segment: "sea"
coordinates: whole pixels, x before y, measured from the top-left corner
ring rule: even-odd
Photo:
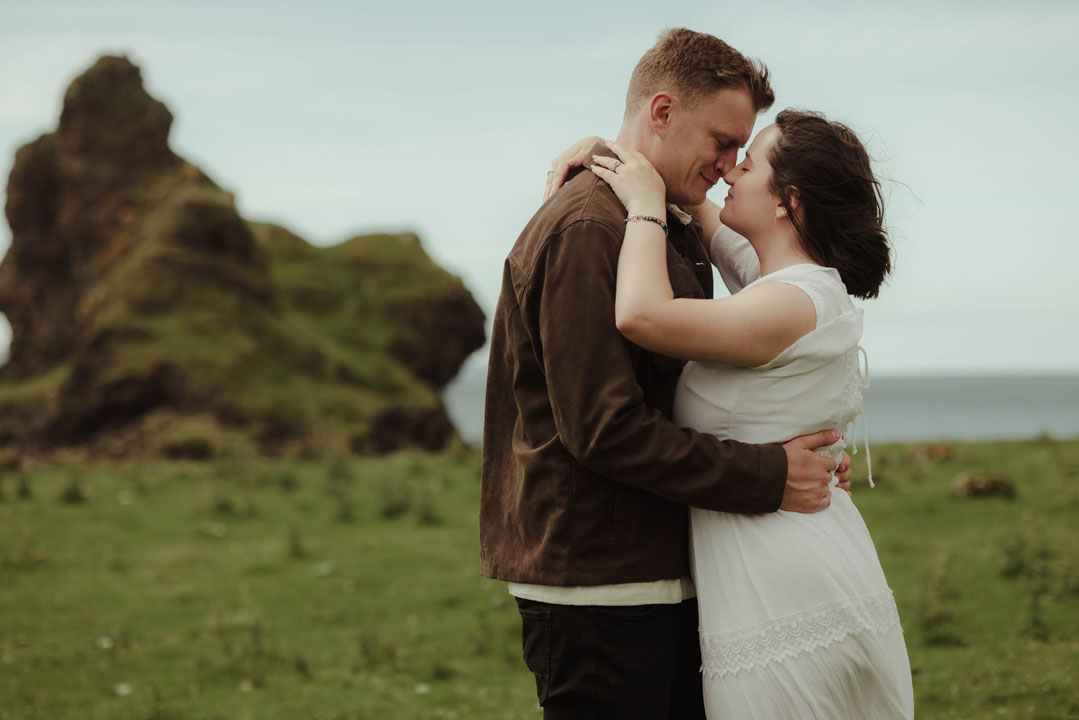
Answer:
[[[1011,440],[1035,438],[1079,439],[1079,375],[1038,376],[959,377],[873,377],[870,386],[864,390],[863,405],[871,443]],[[479,444],[482,434],[486,367],[466,365],[459,376],[445,390],[443,396],[449,413],[466,442]],[[859,422],[855,438],[860,446],[863,432]]]

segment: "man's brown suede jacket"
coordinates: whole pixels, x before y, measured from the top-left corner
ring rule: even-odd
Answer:
[[[516,582],[566,586],[586,586],[671,579],[688,575],[688,505],[736,513],[763,513],[777,510],[782,499],[787,467],[782,445],[753,445],[721,440],[673,425],[669,415],[683,361],[645,351],[624,338],[615,327],[614,297],[617,261],[625,229],[625,211],[609,186],[587,170],[578,172],[535,215],[520,236],[505,262],[502,288],[493,323],[487,386],[480,513],[481,572],[488,577]],[[676,297],[712,297],[711,268],[698,223],[684,225],[671,216],[667,256],[669,277]]]

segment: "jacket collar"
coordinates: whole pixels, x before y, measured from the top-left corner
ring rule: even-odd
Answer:
[[[693,219],[691,215],[675,204],[669,203],[666,205],[669,216],[678,220],[682,225],[689,225]],[[616,157],[615,153],[608,148],[605,143],[600,142],[592,146],[589,154],[611,157]],[[572,169],[567,175],[566,180],[567,182],[578,173],[588,168],[587,165]]]

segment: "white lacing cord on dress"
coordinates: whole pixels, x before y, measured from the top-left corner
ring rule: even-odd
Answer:
[[[864,407],[861,407],[859,414],[861,418],[863,427],[863,439],[865,450],[867,467],[868,481],[870,488],[876,488],[872,477],[871,464],[871,458],[869,444],[869,437],[867,421],[865,416]],[[856,347],[864,361],[865,370],[863,375],[861,363],[858,364],[858,368],[859,383],[861,388],[870,388],[868,360],[868,356],[865,350],[862,346],[858,345]],[[854,453],[857,453],[857,447],[855,443],[854,448]]]

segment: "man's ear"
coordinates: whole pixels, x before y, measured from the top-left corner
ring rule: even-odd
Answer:
[[[662,138],[669,129],[671,121],[671,117],[674,101],[674,97],[669,92],[663,91],[654,95],[649,103],[648,112],[648,120],[650,129],[657,135]]]

